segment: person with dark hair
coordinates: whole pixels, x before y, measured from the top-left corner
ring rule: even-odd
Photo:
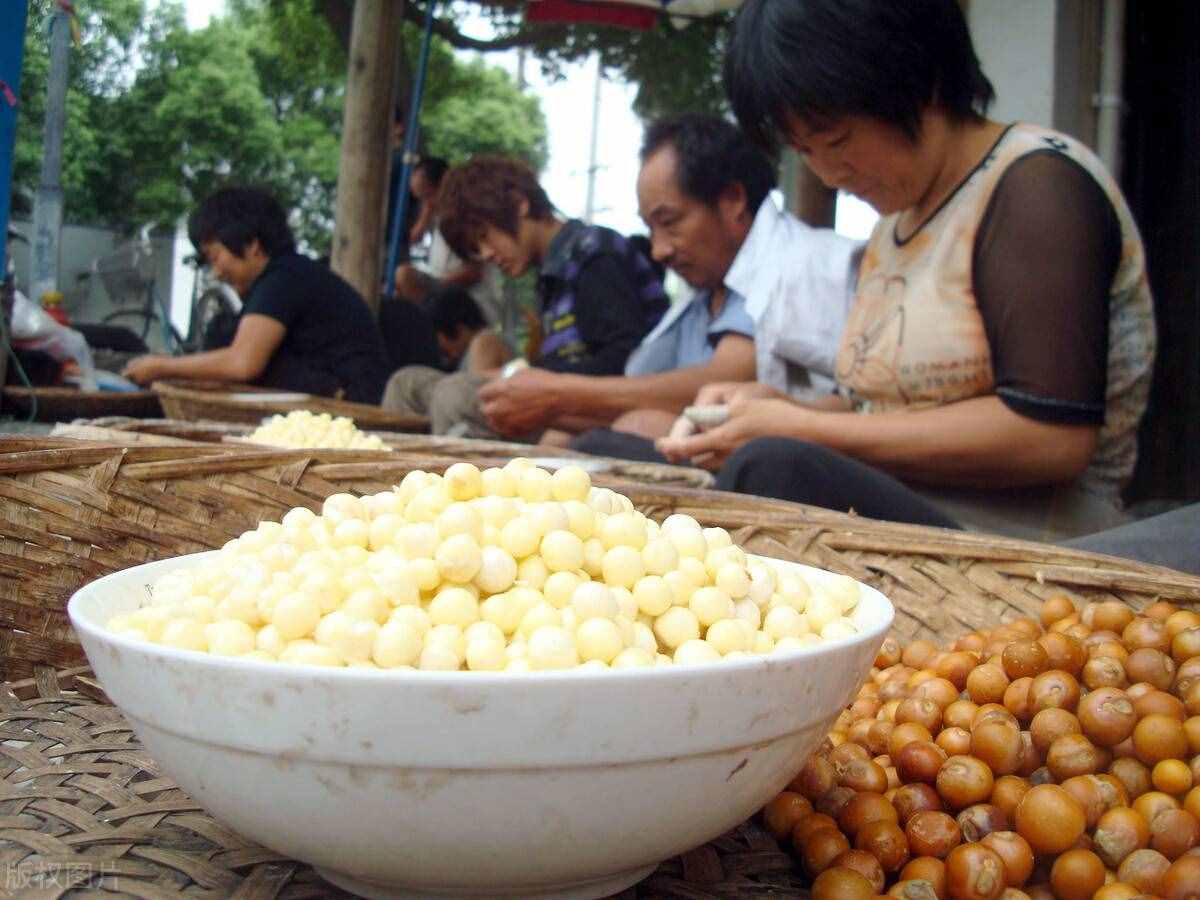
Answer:
[[[956,524],[1040,539],[1062,539],[1120,522],[1120,489],[1134,470],[1137,425],[1146,405],[1155,349],[1153,307],[1141,239],[1120,190],[1093,153],[1068,136],[1034,125],[996,123],[985,116],[993,91],[980,68],[961,8],[955,0],[747,0],[737,19],[726,59],[726,86],[742,127],[765,144],[790,143],[826,184],[855,193],[883,214],[869,242],[836,364],[843,410],[815,410],[762,389],[711,391],[706,400],[729,403],[727,423],[697,436],[660,443],[669,458],[720,466],[719,487],[855,511],[871,517],[945,526]]]
[[[428,233],[430,240],[427,260],[422,263],[406,262],[398,265],[395,274],[395,293],[397,298],[412,303],[423,303],[434,293],[446,287],[461,287],[467,289],[481,309],[489,325],[496,325],[502,318],[503,295],[500,274],[496,267],[460,257],[451,250],[437,224],[435,213],[440,185],[449,166],[445,160],[438,157],[426,157],[419,162],[413,170],[410,182],[412,193],[419,199],[421,211],[412,227],[409,239],[411,244],[419,244]]]
[[[484,156],[451,170],[443,180],[438,203],[438,221],[448,244],[461,257],[497,265],[505,275],[515,278],[534,268],[538,272],[537,293],[542,334],[536,357],[518,374],[461,372],[441,382],[435,392],[430,413],[435,434],[453,429],[477,436],[539,436],[549,427],[572,428],[571,416],[581,412],[540,402],[514,410],[505,402],[511,391],[541,397],[546,377],[621,375],[630,352],[657,323],[669,305],[667,295],[647,260],[622,236],[607,228],[559,218],[531,168],[520,161]]]
[[[266,257],[281,256],[295,251],[295,241],[284,210],[269,192],[253,187],[231,187],[216,192],[203,202],[190,218],[188,224],[188,235],[198,253],[202,245],[209,242],[218,243],[240,258],[255,240]]]
[[[420,212],[408,235],[409,244],[417,244],[434,229],[434,214],[438,189],[449,166],[445,159],[438,157],[424,157],[413,167],[410,179],[410,191],[420,203]]]
[[[449,286],[435,291],[421,307],[432,326],[442,358],[443,369],[422,365],[409,365],[393,373],[387,384],[381,406],[386,409],[403,410],[420,415],[428,415],[432,408],[434,391],[450,371],[473,373],[495,372],[513,357],[506,343],[490,329],[478,305],[468,292],[458,287]]]
[[[407,115],[401,103],[394,106],[391,134],[391,154],[382,254],[386,265],[396,212],[400,198],[398,191],[403,174],[405,137],[407,128]],[[402,224],[398,252],[398,262],[408,261],[410,249],[408,239],[424,209],[421,202],[411,190],[411,175],[405,211],[405,219]]]
[[[598,454],[648,459],[660,458],[647,439],[666,435],[680,412],[707,384],[761,380],[785,391],[821,396],[833,390],[833,357],[850,298],[858,244],[826,230],[811,228],[777,207],[769,195],[776,185],[775,165],[734,125],[718,117],[688,114],[651,123],[644,137],[637,188],[641,215],[648,226],[653,258],[677,272],[696,292],[690,301],[675,306],[628,360],[622,385],[600,383],[576,387],[593,409],[620,415],[610,429],[591,430],[572,442],[573,447]]]
[[[231,345],[222,348],[180,356],[148,355],[131,361],[123,374],[140,385],[171,377],[248,383],[378,404],[391,369],[379,327],[362,297],[346,282],[320,263],[298,253],[283,207],[264,189],[230,186],[208,197],[189,219],[189,236],[198,254],[212,267],[217,278],[235,289],[244,302]]]
[[[446,370],[494,371],[512,358],[512,352],[500,337],[491,330],[479,306],[467,291],[455,287],[448,287],[435,292],[422,307],[431,321]]]
[[[473,335],[486,327],[487,323],[480,309],[467,292],[454,288],[445,288],[433,294],[423,306],[438,335],[439,345],[448,360],[456,361],[463,355]]]
[[[453,250],[463,258],[475,258],[487,254],[495,257],[507,274],[513,277],[540,263],[551,241],[563,228],[564,222],[556,216],[554,207],[532,169],[522,161],[500,157],[481,156],[452,169],[448,180],[444,178],[439,200],[439,217],[444,235]]]

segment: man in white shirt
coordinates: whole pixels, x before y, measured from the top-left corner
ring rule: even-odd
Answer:
[[[836,389],[834,366],[841,333],[853,294],[862,245],[830,230],[810,227],[786,211],[779,210],[770,196],[758,210],[753,228],[725,278],[728,287],[746,298],[747,310],[755,322],[757,382],[805,400],[833,393]]]
[[[714,296],[722,298],[722,319],[746,323],[735,330],[753,340],[755,377],[761,383],[800,398],[814,399],[835,390],[834,363],[842,327],[852,296],[861,244],[835,234],[832,230],[811,228],[777,207],[769,192],[774,186],[774,172],[767,160],[734,125],[714,117],[688,115],[650,125],[642,151],[643,165],[638,184],[640,211],[649,228],[653,257],[675,271],[697,291],[689,302],[668,312],[660,324],[631,355],[625,374],[636,375],[638,365],[662,354],[661,346],[696,342],[697,321],[708,324]],[[580,436],[570,446],[594,454],[662,460],[646,438],[664,434],[670,425],[659,408],[625,413],[610,429],[595,429]],[[688,214],[689,205],[719,211],[740,195],[745,223],[727,255],[715,254],[702,217]],[[729,169],[740,159],[744,170],[767,170],[769,181],[752,196],[747,186],[730,183]],[[714,148],[720,148],[721,163],[714,156]]]

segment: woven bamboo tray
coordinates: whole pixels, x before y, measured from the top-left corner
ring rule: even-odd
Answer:
[[[49,438],[0,438],[0,659],[6,680],[31,676],[36,665],[62,667],[78,663],[82,656],[65,614],[66,601],[78,587],[104,574],[144,562],[217,547],[265,519],[278,520],[287,509],[302,505],[317,510],[325,497],[338,492],[373,492],[388,489],[414,468],[444,470],[449,459],[397,453],[356,456],[357,451],[259,450],[240,446],[124,444]],[[1023,615],[1037,615],[1044,597],[1063,590],[1079,599],[1119,599],[1138,609],[1160,597],[1186,604],[1200,602],[1200,578],[1157,567],[1063,548],[952,531],[885,523],[815,508],[747,496],[625,481],[601,475],[595,480],[625,492],[644,513],[660,519],[673,512],[686,512],[704,523],[728,528],[737,542],[755,553],[812,564],[849,575],[881,589],[897,607],[895,630],[905,640],[921,636],[943,640]]]
[[[10,386],[4,388],[0,408],[5,413],[17,416],[28,416],[35,398],[37,403],[37,422],[60,422],[83,418],[118,416],[137,418],[162,416],[162,409],[157,394],[149,390],[124,392],[106,391],[84,391],[69,387],[42,387],[30,388]]]
[[[159,398],[166,417],[184,420],[212,420],[257,425],[266,416],[304,410],[352,418],[360,428],[399,432],[428,432],[429,423],[425,417],[390,413],[377,406],[311,395],[296,395],[299,399],[278,399],[283,395],[294,393],[253,386],[215,382],[166,380],[153,383],[152,388]],[[263,400],[253,400],[253,394],[262,394]]]
[[[4,742],[0,763],[0,891],[5,896],[48,898],[87,896],[238,898],[244,900],[347,898],[351,896],[322,881],[310,867],[247,841],[210,816],[160,771],[87,668],[58,671],[43,668],[34,679],[0,685],[0,734]],[[662,865],[645,881],[613,899],[705,900],[709,898],[808,898],[793,861],[761,826],[752,821],[721,838]]]
[[[424,457],[468,460],[482,466],[501,464],[516,456],[584,459],[604,465],[604,471],[614,477],[639,482],[706,488],[713,486],[714,478],[709,472],[695,468],[597,457],[563,448],[496,441],[426,435],[406,435],[377,431],[375,435],[393,450]],[[124,443],[133,438],[137,443],[156,442],[177,443],[181,441],[262,447],[246,440],[253,429],[250,425],[206,421],[190,422],[167,419],[144,420],[116,417],[89,420],[83,419],[55,428],[54,435]]]

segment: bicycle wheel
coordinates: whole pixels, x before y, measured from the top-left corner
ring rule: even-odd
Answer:
[[[193,349],[208,350],[230,344],[237,326],[238,314],[224,292],[218,288],[208,288],[195,302],[192,312],[188,343]]]
[[[145,342],[152,326],[158,319],[157,314],[152,310],[125,309],[110,313],[101,320],[100,324],[127,328]]]

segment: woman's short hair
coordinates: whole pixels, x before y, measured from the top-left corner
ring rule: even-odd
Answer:
[[[529,218],[544,221],[553,217],[554,209],[532,168],[517,159],[486,156],[476,158],[462,165],[451,168],[443,177],[436,212],[443,237],[454,252],[465,259],[474,257],[484,231],[491,226],[515,237],[518,231],[521,200],[527,201]]]
[[[681,192],[711,207],[715,207],[722,193],[733,184],[741,184],[746,194],[748,211],[753,216],[776,184],[776,171],[770,159],[731,122],[712,116],[687,114],[653,122],[646,131],[641,152],[642,163],[664,146],[672,146],[676,157],[676,179]]]
[[[901,129],[911,139],[918,137],[922,112],[934,104],[954,120],[969,121],[983,116],[994,97],[994,89],[982,71],[972,43],[966,20],[956,0],[746,0],[737,18],[725,62],[725,82],[734,112],[746,133],[759,144],[770,148],[785,143],[792,121],[798,119],[817,129],[845,115],[861,115],[884,121]]]
[[[256,238],[269,258],[295,251],[295,240],[283,208],[271,193],[262,188],[242,186],[234,186],[219,190],[205,199],[188,220],[188,235],[197,252],[202,252],[202,245],[214,241],[219,242],[238,257],[242,256],[246,248]]]

